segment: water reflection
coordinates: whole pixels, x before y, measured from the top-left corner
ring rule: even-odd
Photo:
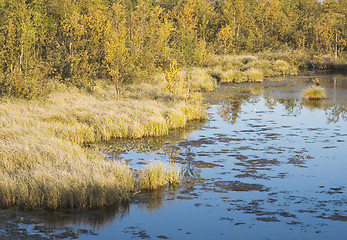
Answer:
[[[254,87],[254,85],[242,85],[239,90],[233,89],[235,93],[229,95],[220,101],[220,106],[218,112],[223,119],[232,124],[235,124],[240,117],[242,112],[242,107],[244,104],[251,103],[253,104],[259,102],[259,97],[261,94],[266,106],[270,110],[272,110],[279,104],[283,105],[288,115],[296,116],[300,114],[304,108],[314,111],[315,110],[323,110],[325,111],[328,123],[339,121],[341,119],[346,120],[347,116],[347,107],[346,103],[347,93],[347,81],[346,76],[340,75],[311,77],[304,81],[305,77],[287,77],[285,81],[280,82],[268,80],[265,84]],[[301,98],[301,91],[311,84],[312,84],[312,81],[318,81],[320,85],[326,89],[328,95],[326,100],[317,100],[313,101],[307,100]],[[280,91],[274,90],[274,88],[281,88]],[[225,92],[231,92],[231,90],[222,90]],[[225,88],[234,88],[230,86],[225,86]],[[284,82],[288,84],[284,85]]]
[[[279,99],[278,102],[284,106],[285,110],[286,110],[288,115],[294,115],[292,116],[298,115],[300,114],[303,107],[301,100],[297,99]]]
[[[148,153],[148,154],[160,151],[167,146],[172,146],[181,141],[188,138],[195,131],[199,130],[204,125],[205,121],[193,121],[188,123],[184,129],[175,129],[170,131],[169,135],[160,137],[147,137],[139,139],[115,139],[112,141],[105,143],[99,143],[98,146],[104,154],[106,160],[123,160],[119,156],[124,153],[131,151],[142,153]]]
[[[25,215],[30,215],[30,219],[29,223],[44,222],[46,227],[51,229],[72,225],[83,227],[91,228],[94,230],[99,230],[103,228],[112,222],[116,221],[121,221],[129,212],[129,203],[125,203],[116,206],[104,208],[100,208],[91,210],[75,210],[77,209],[65,210],[50,211],[42,210],[36,210],[25,212]]]
[[[243,239],[266,238],[272,235],[275,224],[280,233],[274,239],[284,239],[288,236],[307,239],[328,238],[341,239],[342,225],[328,221],[347,221],[344,149],[346,123],[342,122],[347,120],[346,79],[319,79],[320,84],[328,90],[328,99],[321,101],[303,101],[299,93],[317,76],[304,77],[289,78],[284,82],[266,82],[262,85],[243,84],[222,86],[206,101],[215,103],[209,110],[211,114],[211,121],[204,126],[198,123],[183,131],[175,131],[167,137],[136,140],[116,140],[101,147],[108,159],[122,159],[134,162],[148,154],[148,158],[140,161],[151,160],[155,157],[180,164],[187,180],[181,188],[166,189],[139,193],[134,196],[131,203],[112,208],[83,211],[76,210],[56,212],[37,211],[29,214],[34,220],[29,223],[37,225],[44,224],[53,230],[61,226],[85,227],[95,229],[100,235],[95,239],[110,239],[115,237],[119,239],[140,238],[151,235],[152,239],[169,236],[173,239],[213,239],[223,235],[226,240],[232,236]],[[145,231],[146,235],[133,235],[129,229],[135,229],[137,234]],[[256,232],[253,236],[247,235],[251,229]],[[317,228],[326,235],[317,235]],[[333,122],[337,125],[324,124]],[[227,123],[221,120],[220,115]]]
[[[185,177],[201,178],[200,177],[201,169],[196,166],[196,164],[194,164],[194,158],[196,155],[197,154],[192,151],[191,147],[188,146],[184,148],[184,150],[181,155],[185,158],[183,159],[176,159],[175,163],[176,162],[178,162],[182,164],[182,172]]]
[[[301,105],[312,111],[315,110],[323,109],[325,108],[323,104],[323,100],[306,100],[306,99],[301,102]]]
[[[240,115],[242,109],[242,105],[246,103],[256,103],[259,99],[256,95],[250,94],[236,94],[238,95],[233,95],[223,100],[222,101],[219,109],[218,112],[220,116],[227,121],[232,124],[235,124]]]
[[[166,202],[172,200],[176,198],[178,193],[178,188],[172,187],[171,187],[167,189],[160,189],[152,191],[147,191],[141,192],[135,195],[132,201],[132,203],[137,205],[139,208],[144,210],[150,214],[152,214],[158,211],[163,207],[165,201]]]
[[[325,110],[328,117],[328,122],[337,122],[341,119],[345,121],[347,121],[347,110],[346,106],[338,105],[336,106],[330,107],[330,108]]]
[[[270,110],[272,110],[277,106],[278,100],[273,98],[271,98],[264,96],[265,104]]]
[[[117,222],[121,222],[129,213],[130,209],[130,203],[124,203],[119,205],[111,207],[101,208],[90,210],[78,210],[74,209],[68,210],[58,210],[53,212],[44,210],[35,210],[22,213],[27,216],[28,214],[30,221],[26,220],[24,224],[28,224],[45,223],[45,228],[44,232],[51,232],[55,231],[61,227],[70,226],[72,225],[81,228],[88,228],[94,231],[98,231],[108,226]],[[167,189],[161,189],[153,191],[136,193],[131,202],[134,205],[150,214],[159,211],[163,206],[163,202],[171,199],[175,199],[178,193],[178,188],[171,188]],[[23,218],[18,218],[19,222]]]

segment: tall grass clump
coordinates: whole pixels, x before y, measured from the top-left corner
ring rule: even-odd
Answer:
[[[204,119],[206,118],[206,114],[202,107],[198,105],[190,104],[185,102],[181,102],[176,104],[171,108],[167,110],[167,120],[169,129],[171,129],[182,128],[186,126],[187,122],[196,119]]]
[[[303,98],[311,100],[320,100],[325,98],[326,97],[325,93],[325,89],[321,87],[318,87],[314,85],[303,91]]]
[[[247,82],[247,76],[244,72],[237,70],[236,70],[231,69],[221,73],[221,82],[228,83],[240,83]]]
[[[251,68],[247,70],[246,73],[248,80],[248,82],[256,82],[261,83],[263,82],[263,78],[264,76],[262,71],[258,69],[252,68]]]
[[[171,163],[165,164],[159,161],[153,161],[144,169],[139,172],[138,186],[140,190],[141,189],[150,190],[157,189],[164,186],[168,184],[171,185],[175,185],[179,183],[182,179],[181,173],[180,169],[175,166],[174,163]]]
[[[217,83],[215,79],[209,74],[209,69],[205,68],[194,68],[186,73],[187,76],[188,74],[188,81],[189,89],[192,91],[205,91],[205,92],[214,90],[216,87]]]

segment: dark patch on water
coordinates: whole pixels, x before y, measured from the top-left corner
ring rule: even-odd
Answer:
[[[171,238],[165,235],[160,235],[158,236],[157,237],[157,238],[162,239],[169,239]]]
[[[182,130],[172,131],[168,137],[128,140],[117,140],[100,147],[109,161],[120,160],[136,169],[156,158],[166,161],[170,160],[181,166],[185,178],[180,187],[148,192],[137,193],[124,209],[111,209],[90,211],[86,213],[78,213],[74,210],[57,213],[46,212],[23,214],[19,212],[7,218],[2,217],[0,212],[0,239],[26,238],[35,239],[57,238],[106,239],[110,238],[121,239],[226,239],[234,238],[247,239],[298,239],[347,239],[344,223],[347,217],[346,180],[345,173],[346,167],[344,143],[347,139],[347,107],[347,79],[336,76],[337,84],[333,77],[321,82],[327,89],[328,98],[316,105],[301,100],[301,93],[310,83],[312,76],[288,77],[285,82],[277,82],[266,80],[263,85],[245,84],[220,86],[207,102],[214,103],[209,107],[210,117],[209,122]]]
[[[122,232],[128,234],[132,235],[131,236],[131,238],[149,239],[151,239],[150,234],[149,236],[146,232],[146,230],[141,229],[137,226],[133,226],[125,228]]]
[[[280,220],[275,217],[259,217],[255,219],[259,220],[257,221],[272,222],[280,222]]]
[[[326,217],[328,216],[324,216],[322,215],[316,217],[318,218],[327,219],[335,221],[347,221],[347,216],[343,216],[338,214],[335,214],[331,216]]]
[[[259,184],[253,184],[245,183],[238,181],[216,181],[215,183],[214,181],[214,186],[221,188],[222,190],[231,191],[269,191],[269,189],[265,188],[263,185]]]
[[[207,138],[202,138],[198,140],[195,140],[180,142],[178,145],[178,146],[183,147],[188,147],[186,146],[193,147],[201,147],[203,145],[208,145],[213,144],[216,142],[212,140]]]

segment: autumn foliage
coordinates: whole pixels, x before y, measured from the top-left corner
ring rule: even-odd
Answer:
[[[145,82],[156,72],[169,69],[171,62],[175,60],[178,64],[190,67],[205,66],[209,63],[209,56],[213,54],[224,54],[250,53],[268,50],[274,51],[285,48],[324,54],[328,53],[338,58],[347,47],[347,0],[341,0],[178,0],[174,1],[164,0],[81,0],[77,1],[71,0],[9,0],[0,2],[0,96],[32,98],[43,95],[52,88],[52,82],[59,82],[89,89],[94,88],[96,79],[110,79],[115,85],[119,96],[119,86],[124,82]]]

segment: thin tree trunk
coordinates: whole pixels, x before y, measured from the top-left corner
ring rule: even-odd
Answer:
[[[20,73],[22,70],[22,59],[24,54],[23,51],[24,53],[23,45],[22,43],[21,47],[21,51],[19,61],[19,67]]]
[[[339,58],[338,57],[338,35],[337,37],[338,33],[336,31],[335,38],[335,59]]]

